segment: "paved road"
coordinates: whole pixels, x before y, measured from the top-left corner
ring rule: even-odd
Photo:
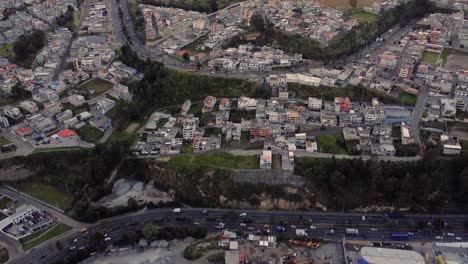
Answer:
[[[423,85],[419,90],[419,92],[416,105],[413,111],[413,114],[411,124],[413,131],[413,135],[416,143],[421,146],[422,144],[421,138],[420,135],[420,124],[422,117],[422,113],[424,112],[426,100],[428,99],[429,95],[429,89],[427,86]]]
[[[295,156],[300,157],[322,158],[326,158],[328,159],[332,158],[341,159],[361,159],[365,160],[376,159],[384,161],[403,162],[408,162],[420,160],[421,158],[420,156],[408,157],[379,156],[357,155],[344,155],[334,154],[315,152],[307,152],[303,150],[294,151]],[[226,152],[235,155],[243,156],[250,155],[261,155],[263,149],[248,150],[238,149],[230,150]],[[288,151],[273,151],[274,154],[288,155]]]
[[[255,232],[264,228],[264,224],[269,223],[272,234],[279,235],[275,227],[281,224],[286,228],[285,233],[291,235],[295,234],[295,229],[289,227],[294,224],[297,228],[309,228],[308,235],[314,237],[323,238],[332,241],[341,241],[343,237],[376,241],[388,241],[392,232],[412,232],[416,234],[409,239],[413,241],[433,241],[440,232],[426,231],[416,231],[415,224],[418,220],[433,221],[434,215],[407,215],[400,219],[389,220],[382,214],[366,214],[366,221],[360,220],[363,214],[341,213],[260,211],[248,211],[221,209],[207,209],[208,213],[203,213],[203,209],[183,209],[181,213],[175,214],[169,209],[143,210],[137,213],[124,215],[101,221],[88,227],[90,233],[98,231],[111,237],[111,241],[118,240],[121,235],[137,228],[142,228],[146,223],[155,222],[161,226],[178,226],[194,228],[193,221],[197,221],[211,232],[220,231],[214,227],[220,222],[224,222],[227,229],[245,230],[247,232]],[[79,231],[75,231],[56,239],[47,241],[25,255],[15,259],[11,263],[31,264],[52,263],[68,256],[81,247],[85,247],[89,245],[88,239],[84,237]],[[468,219],[468,215],[447,215],[442,217],[450,227],[455,236],[461,237],[464,241],[468,240],[468,233],[463,233],[463,222]],[[244,211],[252,222],[247,224],[253,231],[248,230],[247,227],[239,227],[244,218],[230,219],[225,217],[227,212],[233,212],[237,215]],[[359,235],[350,237],[345,234],[345,228],[359,228]],[[54,243],[59,239],[64,246],[64,250],[57,250]],[[454,237],[444,237],[444,241],[456,241]],[[377,231],[371,231],[370,228],[377,228]],[[77,248],[70,250],[70,245]],[[72,243],[75,238],[79,241]],[[313,224],[314,230],[309,227]],[[185,221],[180,220],[185,217]]]

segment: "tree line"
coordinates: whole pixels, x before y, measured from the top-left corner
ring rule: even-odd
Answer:
[[[30,33],[26,34],[22,34],[13,44],[13,49],[15,56],[12,61],[26,67],[31,67],[32,62],[36,54],[44,47],[46,40],[46,33],[41,30],[35,30]]]
[[[467,203],[468,191],[468,154],[464,153],[454,159],[426,159],[416,162],[389,162],[374,160],[364,161],[359,159],[349,160],[301,158],[296,160],[295,174],[303,176],[311,188],[315,191],[319,201],[333,210],[347,210],[374,205],[381,206],[394,206],[398,208],[408,208],[412,211],[438,213],[466,213],[468,209]]]
[[[211,13],[217,11],[219,7],[218,6],[217,0],[201,0],[189,1],[185,1],[177,0],[179,1],[169,0],[139,0],[143,4],[157,6],[161,6],[168,7],[177,8],[185,10],[190,10],[197,11],[203,13]]]

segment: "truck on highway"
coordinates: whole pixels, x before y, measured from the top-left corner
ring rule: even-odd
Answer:
[[[358,229],[350,228],[346,228],[346,234],[354,235],[358,235],[359,233]]]
[[[409,236],[409,234],[407,233],[392,233],[391,236],[392,239],[395,240],[408,240]]]
[[[296,232],[296,236],[300,236],[301,237],[303,236],[307,236],[307,233],[305,229],[296,229],[295,232]]]
[[[175,213],[180,213],[181,212],[181,208],[174,208],[172,212]]]

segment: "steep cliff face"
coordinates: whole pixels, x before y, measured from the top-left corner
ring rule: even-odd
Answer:
[[[230,208],[253,209],[270,210],[277,209],[281,210],[318,209],[322,210],[326,207],[317,207],[313,196],[301,186],[289,186],[282,181],[281,184],[272,184],[273,181],[248,181],[244,182],[234,178],[239,174],[232,171],[212,168],[177,170],[170,168],[163,163],[159,163],[151,166],[152,170],[152,176],[157,187],[167,190],[171,190],[175,192],[175,196],[183,202],[189,204],[196,206],[223,207]]]
[[[34,175],[35,172],[32,170],[23,165],[12,165],[14,166],[10,166],[0,167],[0,181],[3,182],[13,182],[23,180],[28,178]]]

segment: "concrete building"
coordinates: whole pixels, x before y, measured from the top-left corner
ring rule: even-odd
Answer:
[[[116,105],[115,101],[111,100],[107,98],[106,98],[99,100],[96,104],[96,109],[102,113],[103,114],[107,113],[110,110]]]
[[[443,145],[443,154],[448,155],[459,155],[462,149],[461,145],[459,143],[458,138],[454,137],[451,137],[447,135],[441,135],[440,140],[441,138],[441,142]]]
[[[310,97],[308,99],[308,107],[309,109],[319,111],[322,107],[322,99],[318,98]]]
[[[272,151],[270,150],[263,150],[263,151],[260,157],[260,164],[259,164],[261,169],[271,169],[272,165]]]
[[[19,107],[30,113],[33,113],[39,110],[39,109],[36,103],[33,102],[28,100],[26,100],[19,103]]]

